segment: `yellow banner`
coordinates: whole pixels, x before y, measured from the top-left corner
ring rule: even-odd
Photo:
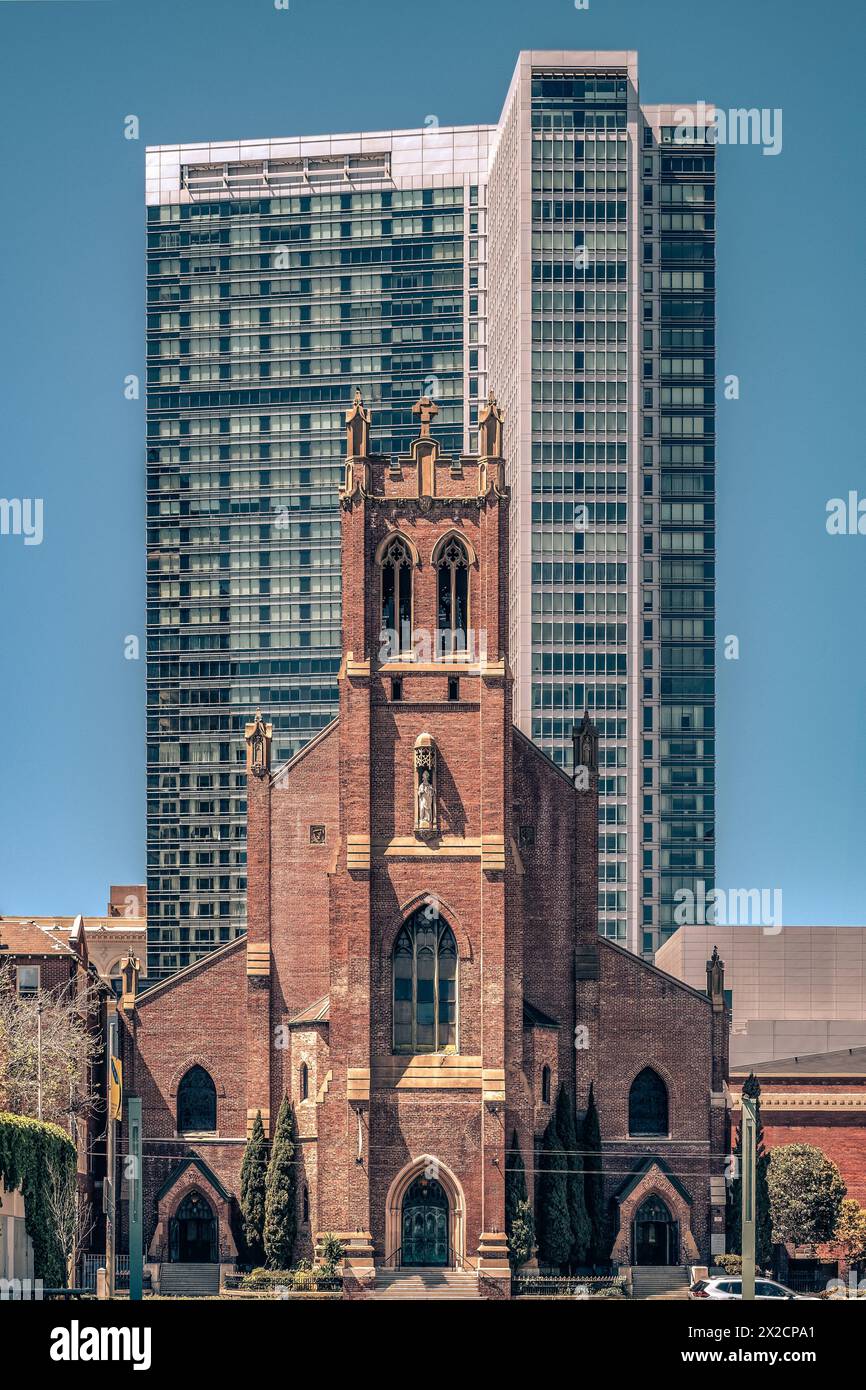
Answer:
[[[121,1119],[122,1103],[122,1064],[119,1058],[112,1056],[110,1060],[110,1078],[109,1115],[110,1119],[117,1120]]]

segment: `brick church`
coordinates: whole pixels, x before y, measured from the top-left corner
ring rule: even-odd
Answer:
[[[339,714],[285,766],[271,765],[271,724],[260,714],[246,728],[248,785],[248,934],[124,1003],[127,1090],[144,1100],[146,1257],[154,1268],[196,1259],[231,1267],[238,1257],[238,1193],[245,1140],[259,1110],[267,1133],[285,1093],[294,1105],[298,1135],[298,1256],[312,1256],[323,1233],[337,1233],[346,1244],[346,1275],[368,1284],[382,1268],[439,1264],[477,1271],[487,1292],[506,1289],[505,1176],[515,1130],[532,1194],[541,1137],[563,1083],[580,1118],[592,1082],[599,1111],[614,1265],[703,1263],[723,1247],[727,1021],[720,961],[708,962],[707,993],[699,993],[597,934],[598,754],[596,730],[586,715],[575,731],[573,777],[559,769],[513,725],[508,649],[508,506],[500,411],[492,396],[479,415],[479,456],[444,457],[434,436],[436,406],[425,397],[414,407],[419,431],[407,456],[387,458],[371,452],[369,415],[358,394],[346,417],[347,455],[341,491],[343,624]]]

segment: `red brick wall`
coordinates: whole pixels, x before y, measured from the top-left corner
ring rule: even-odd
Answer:
[[[246,1134],[245,942],[241,939],[139,999],[134,1022],[135,1048],[126,1029],[124,1073],[126,1093],[141,1096],[144,1144],[144,1186],[145,1250],[156,1225],[156,1194],[181,1157],[193,1154],[201,1157],[231,1193],[237,1193]],[[220,1140],[193,1143],[177,1139],[176,1088],[185,1071],[197,1063],[207,1068],[217,1088],[217,1124]]]
[[[800,1143],[812,1145],[822,1150],[838,1167],[848,1190],[847,1194],[866,1208],[866,1127],[859,1113],[829,1115],[819,1112],[811,1113],[803,1111],[781,1112],[762,1110],[764,1141],[767,1147]]]
[[[327,923],[329,896],[329,872],[335,861],[339,837],[338,772],[339,739],[333,725],[293,761],[291,771],[275,778],[270,795],[272,876],[271,883],[272,1003],[275,1023],[329,992]],[[325,844],[310,844],[311,826],[325,826]]]

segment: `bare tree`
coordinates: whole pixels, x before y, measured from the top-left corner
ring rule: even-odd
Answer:
[[[48,1162],[46,1189],[46,1204],[48,1219],[65,1262],[69,1287],[73,1287],[80,1254],[85,1249],[96,1224],[96,1216],[92,1204],[81,1188],[74,1168],[51,1157]]]
[[[15,986],[15,976],[10,963],[0,968],[0,1093],[4,1106],[15,1113],[34,1116],[59,1124],[75,1136],[78,1121],[87,1119],[98,1107],[96,1065],[103,1051],[96,1023],[101,1003],[101,986],[85,977],[72,980],[62,990],[41,990],[33,996],[20,997]]]

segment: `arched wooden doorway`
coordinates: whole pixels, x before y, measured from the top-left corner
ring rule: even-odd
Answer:
[[[679,1257],[677,1224],[667,1206],[661,1198],[654,1194],[647,1197],[636,1212],[633,1223],[633,1264],[638,1265],[676,1265]]]
[[[206,1198],[198,1190],[187,1194],[179,1205],[171,1223],[170,1244],[170,1257],[172,1262],[187,1263],[214,1263],[218,1261],[217,1244],[217,1221],[213,1210]]]
[[[402,1232],[401,1261],[402,1266],[447,1266],[449,1262],[449,1204],[447,1194],[439,1182],[421,1175],[412,1182],[403,1199],[401,1228]]]
[[[433,1155],[426,1154],[409,1161],[394,1178],[388,1191],[385,1214],[385,1266],[394,1268],[406,1263],[403,1246],[405,1205],[411,1209],[415,1204],[415,1197],[409,1198],[410,1191],[422,1180],[426,1181],[437,1203],[443,1202],[434,1189],[439,1188],[444,1197],[444,1204],[435,1209],[444,1212],[446,1225],[446,1261],[449,1266],[462,1267],[467,1260],[466,1243],[466,1202],[461,1184],[450,1169]],[[437,1217],[431,1222],[434,1232],[441,1219]],[[434,1204],[429,1196],[419,1204]]]

